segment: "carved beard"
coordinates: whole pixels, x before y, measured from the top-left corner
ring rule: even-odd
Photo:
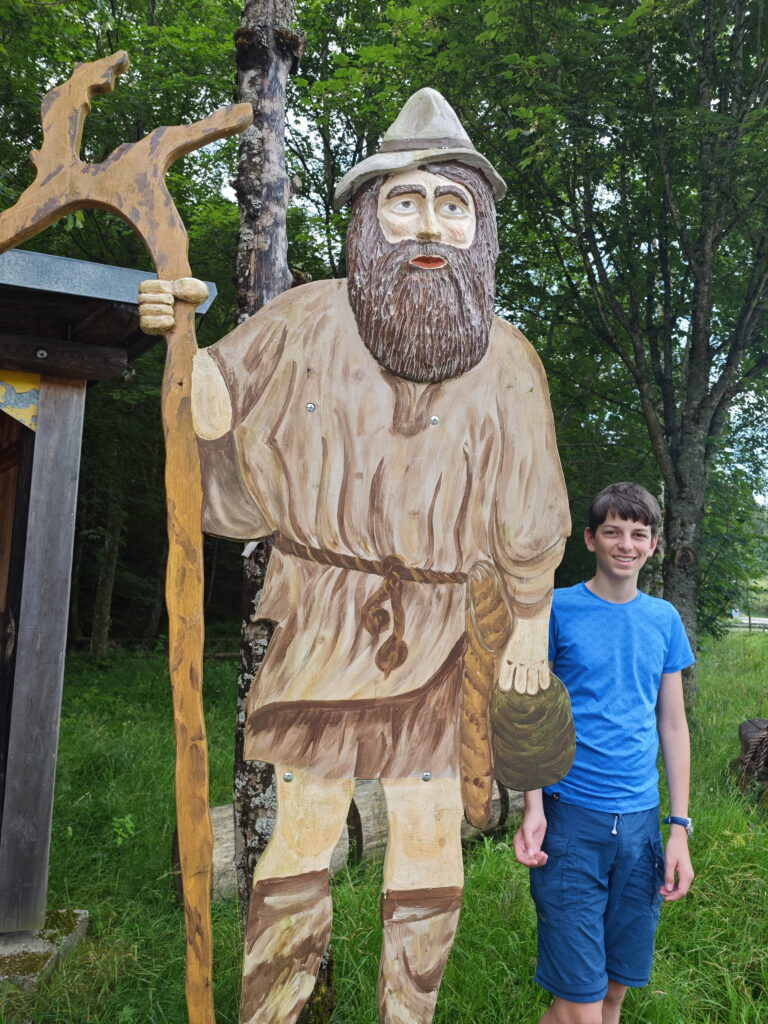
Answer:
[[[377,197],[382,178],[365,185],[355,197],[347,239],[348,295],[363,342],[380,365],[399,377],[422,383],[447,380],[465,373],[479,362],[487,351],[495,291],[495,263],[498,252],[493,202],[490,190],[479,172],[460,164],[427,165],[424,169],[461,182],[472,190],[477,214],[476,234],[471,248],[463,249],[440,243],[425,243],[412,240],[391,244],[383,237],[377,218]],[[441,256],[447,263],[436,271],[410,266],[408,260],[421,255]]]

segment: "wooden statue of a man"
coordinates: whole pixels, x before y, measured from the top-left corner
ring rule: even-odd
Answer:
[[[459,729],[469,625],[503,607],[509,624],[494,661],[494,691],[534,703],[551,685],[547,664],[547,625],[553,577],[570,525],[544,373],[521,332],[493,315],[495,262],[498,252],[494,203],[506,188],[488,161],[475,150],[454,112],[439,93],[425,88],[411,97],[387,133],[378,153],[355,166],[337,187],[337,205],[353,203],[346,249],[349,279],[314,282],[286,292],[195,359],[193,412],[203,471],[205,532],[236,539],[275,538],[259,614],[277,627],[250,695],[245,756],[276,764],[278,811],[273,838],[256,867],[246,938],[241,1024],[288,1024],[295,1021],[310,991],[331,930],[330,857],[344,825],[355,779],[381,778],[388,806],[389,832],[382,896],[383,940],[379,982],[380,1018],[389,1024],[430,1022],[462,902],[462,736]],[[466,605],[473,578],[487,582],[485,609]]]

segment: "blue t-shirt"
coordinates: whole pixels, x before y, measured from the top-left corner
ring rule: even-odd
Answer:
[[[620,604],[609,602],[592,593],[584,583],[554,591],[550,627],[549,655],[555,675],[564,682],[571,699],[576,734],[576,753],[573,767],[564,779],[544,791],[558,794],[568,803],[613,813],[627,813],[650,809],[659,804],[657,758],[658,738],[655,711],[662,674],[684,669],[695,661],[678,612],[669,602],[639,592],[631,602]]]

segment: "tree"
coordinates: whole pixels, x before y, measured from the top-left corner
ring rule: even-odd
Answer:
[[[304,36],[293,28],[294,0],[247,0],[236,36],[237,100],[253,104],[254,124],[241,135],[238,170],[234,185],[240,210],[237,267],[237,297],[241,322],[294,283],[288,263],[287,214],[292,189],[285,163],[286,89],[289,75],[296,73],[304,47]],[[263,587],[271,544],[263,541],[255,545],[245,561],[243,580],[243,615],[238,683],[234,776],[235,853],[241,916],[245,920],[250,902],[254,867],[271,835],[275,812],[274,766],[243,759],[248,696],[271,634],[268,624],[253,620],[253,610]],[[333,1001],[330,961],[326,952],[315,989],[299,1018],[307,1023],[329,1019]]]
[[[301,199],[331,277],[345,276],[343,240],[348,214],[334,212],[333,201],[336,184],[348,168],[375,152],[380,138],[396,115],[408,93],[407,84],[414,70],[409,67],[404,81],[392,75],[390,67],[378,55],[390,36],[387,20],[392,5],[372,0],[305,0],[299,5],[301,24],[309,45],[302,60],[301,73],[288,84],[292,117],[288,118],[286,139],[289,161],[303,183]]]
[[[385,15],[400,44],[386,50],[408,87],[426,75],[453,100],[477,147],[493,157],[511,187],[501,224],[500,299],[524,312],[536,303],[545,322],[562,315],[612,357],[634,387],[665,498],[664,596],[676,604],[694,642],[697,632],[704,517],[710,473],[722,455],[719,443],[736,407],[764,378],[768,365],[765,332],[768,321],[768,258],[766,166],[768,62],[762,47],[767,28],[765,4],[726,0],[629,0],[615,5],[487,0],[471,10],[444,0],[426,0],[418,4],[390,4]],[[382,55],[359,53],[358,65]]]
[[[608,15],[589,3],[574,5],[526,68],[517,61],[514,78],[527,86],[529,110],[516,109],[506,136],[520,145],[519,173],[530,172],[546,241],[582,320],[623,363],[637,389],[653,453],[665,485],[664,595],[678,607],[693,641],[697,635],[703,523],[709,478],[732,405],[768,368],[765,343],[768,253],[765,225],[768,195],[764,185],[768,64],[760,48],[765,29],[764,4],[701,2],[615,5]],[[581,34],[577,57],[571,57],[575,31]]]
[[[334,184],[350,164],[371,151],[406,96],[423,84],[439,87],[458,111],[478,147],[494,159],[511,188],[499,211],[502,252],[497,275],[499,309],[524,327],[546,359],[572,496],[579,497],[607,482],[593,453],[601,440],[612,454],[611,474],[633,475],[664,492],[666,507],[665,594],[679,606],[691,634],[698,628],[697,599],[711,580],[703,520],[711,473],[726,488],[733,475],[740,413],[765,384],[766,206],[766,116],[765,4],[731,0],[628,0],[612,5],[494,0],[461,6],[448,0],[301,0],[296,9],[310,41],[302,72],[289,86],[294,114],[288,127],[290,169],[304,179],[304,194],[288,213],[295,264],[317,276],[343,273],[343,216],[331,211]],[[71,58],[90,59],[123,45],[135,56],[134,70],[104,118],[97,103],[87,126],[86,153],[99,160],[120,141],[134,139],[154,124],[188,120],[227,99],[231,90],[231,33],[239,7],[206,0],[192,12],[181,3],[120,0],[100,3],[96,19],[92,3],[38,4],[9,0],[0,13],[0,45],[5,59],[0,104],[7,130],[0,141],[0,202],[11,203],[31,177],[27,151],[39,143],[38,95],[69,72]],[[201,334],[212,341],[229,327],[235,302],[229,282],[237,227],[237,208],[221,194],[236,155],[233,142],[174,167],[172,185],[190,234],[195,272],[218,282],[221,294]],[[146,267],[139,245],[119,221],[88,211],[35,240],[34,245],[63,255]],[[114,593],[120,602],[126,577],[118,560]],[[101,529],[102,522],[82,521],[84,531]],[[559,383],[576,374],[579,383],[571,389]],[[125,532],[121,552],[134,548]],[[622,445],[630,456],[622,472]]]
[[[10,0],[0,10],[0,46],[5,68],[0,84],[0,111],[5,129],[0,141],[0,206],[11,205],[34,176],[28,153],[40,145],[40,99],[52,83],[68,78],[73,62],[97,59],[124,47],[133,59],[133,67],[104,109],[97,99],[86,124],[83,157],[97,163],[123,142],[134,142],[155,126],[193,121],[232,99],[232,34],[240,8],[230,0],[202,0],[191,13],[188,4],[129,0],[32,4]],[[143,355],[123,378],[92,388],[87,401],[78,518],[76,568],[72,591],[74,636],[91,631],[94,649],[102,649],[113,630],[121,638],[143,636],[151,625],[152,640],[163,619],[157,597],[165,559],[163,520],[162,441],[158,417],[163,352]],[[237,206],[221,194],[238,154],[236,140],[227,140],[175,164],[168,179],[189,232],[191,262],[200,277],[218,282],[219,294],[198,335],[203,343],[221,336],[234,320],[234,289],[231,281],[237,230]],[[151,270],[147,255],[134,233],[120,219],[91,210],[78,212],[30,241],[26,246],[68,257]]]

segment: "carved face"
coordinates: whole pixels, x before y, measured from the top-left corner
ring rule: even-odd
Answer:
[[[469,190],[458,183],[420,169],[412,169],[387,178],[379,191],[378,204],[378,221],[385,239],[392,244],[407,240],[444,243],[462,249],[468,249],[474,240],[476,225],[475,203]],[[437,270],[445,264],[430,257],[427,262],[411,261],[414,265]]]
[[[493,313],[495,264],[498,248],[492,190],[479,170],[451,161],[404,172],[367,182],[355,196],[347,238],[348,295],[361,338],[379,364],[398,377],[423,383],[447,380],[464,374],[481,360],[487,348]]]

